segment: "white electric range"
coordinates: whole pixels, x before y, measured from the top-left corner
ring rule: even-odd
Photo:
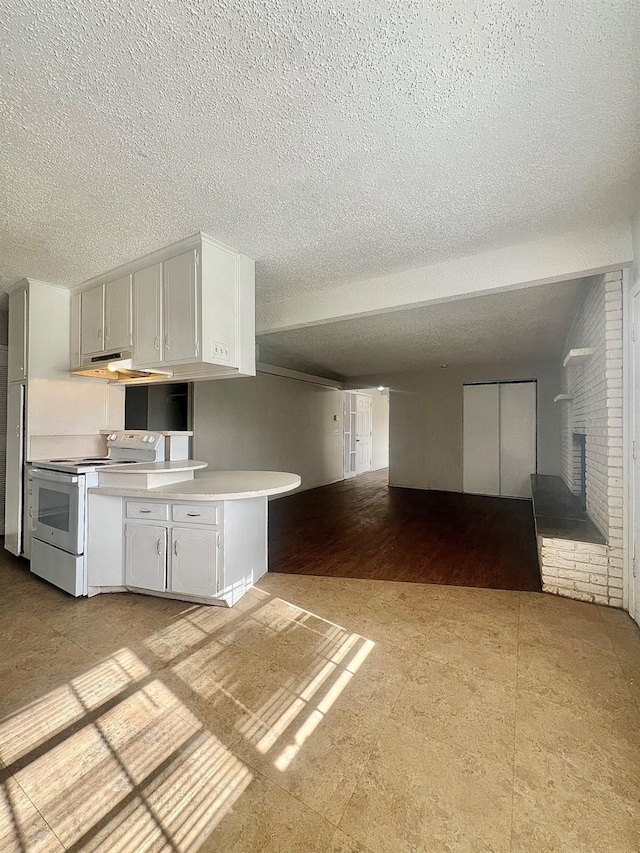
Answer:
[[[32,468],[33,492],[33,535],[30,571],[74,596],[87,595],[87,489],[98,485],[99,471],[110,466],[165,461],[165,439],[161,432],[132,430],[113,432],[107,436],[107,455],[103,457],[46,460],[34,462]]]

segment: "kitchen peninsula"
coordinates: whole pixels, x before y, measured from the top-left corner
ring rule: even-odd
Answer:
[[[267,570],[267,497],[296,489],[300,484],[300,476],[291,473],[267,471],[228,471],[196,474],[206,463],[186,460],[179,462],[111,466],[108,471],[100,472],[99,485],[88,491],[89,534],[88,539],[88,592],[90,596],[100,593],[130,591],[206,604],[233,606]]]

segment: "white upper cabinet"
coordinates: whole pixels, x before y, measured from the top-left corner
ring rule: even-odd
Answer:
[[[104,348],[104,287],[100,286],[82,293],[81,300],[81,347],[83,355],[98,353],[102,352]]]
[[[26,380],[27,374],[27,349],[28,293],[26,288],[12,293],[9,298],[9,315],[10,319],[8,333],[8,378],[9,382]]]
[[[133,273],[133,363],[138,367],[147,367],[157,365],[162,359],[161,343],[163,338],[161,309],[162,303],[162,264],[159,263]]]
[[[107,351],[114,351],[131,347],[131,276],[128,275],[87,290],[81,293],[81,349],[83,355],[96,354]]]
[[[167,260],[163,266],[164,364],[169,365],[195,361],[199,358],[198,304],[197,295],[196,268],[197,260],[196,251],[193,250]]]
[[[132,341],[131,308],[131,276],[127,275],[111,282],[106,283],[104,300],[105,312],[105,326],[104,347],[105,351],[123,349],[131,347]]]
[[[196,250],[191,250],[148,268],[135,272],[133,278],[133,307],[134,327],[133,366],[137,368],[191,363],[199,360],[199,334],[197,266],[198,260]]]
[[[71,297],[70,310],[70,369],[73,370],[80,367],[82,363],[81,342],[81,294],[77,293]]]
[[[125,265],[78,287],[81,294],[81,351],[85,356],[132,348],[132,367],[150,372],[154,368],[166,373],[118,381],[165,381],[167,372],[183,380],[229,376],[255,375],[255,322],[254,261],[202,234],[197,235]],[[128,294],[128,286],[132,286],[132,298]]]

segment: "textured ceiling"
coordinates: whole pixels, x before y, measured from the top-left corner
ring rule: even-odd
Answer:
[[[201,229],[256,258],[259,299],[271,300],[558,232],[626,218],[632,211],[640,140],[639,62],[640,3],[635,0],[454,0],[326,3],[322,0],[91,0],[0,0],[0,78],[0,282],[27,276],[71,284]]]
[[[259,336],[258,343],[289,358],[344,376],[364,376],[412,370],[441,364],[464,365],[500,360],[518,362],[534,359],[559,359],[584,283],[580,280],[537,286],[466,299],[455,300],[411,309]]]

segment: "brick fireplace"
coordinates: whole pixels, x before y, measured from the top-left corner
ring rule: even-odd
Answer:
[[[567,488],[580,501],[588,519],[601,535],[601,543],[573,540],[570,535],[538,537],[543,589],[566,596],[621,607],[623,602],[622,455],[622,271],[592,277],[576,314],[565,345],[563,375],[561,428],[562,462],[561,476]],[[587,358],[574,360],[565,357],[574,350],[591,353]]]

